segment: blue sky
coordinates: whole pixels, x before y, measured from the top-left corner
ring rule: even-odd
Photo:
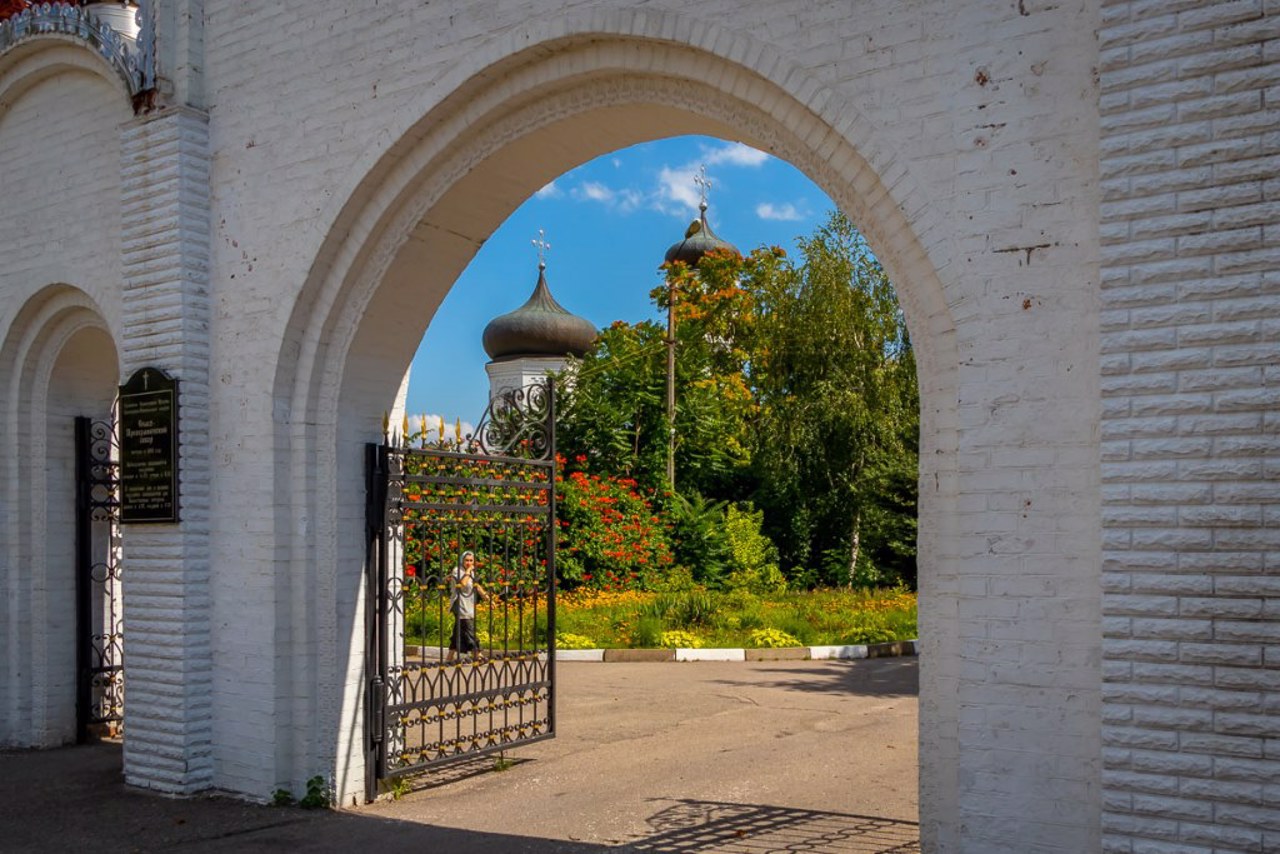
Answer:
[[[458,417],[467,425],[479,419],[487,402],[488,386],[481,335],[488,321],[521,305],[532,292],[537,276],[537,255],[532,243],[541,228],[551,247],[547,254],[547,279],[553,295],[567,309],[601,327],[619,319],[632,322],[659,317],[647,294],[662,280],[658,268],[668,247],[682,238],[689,221],[698,214],[699,189],[694,180],[702,164],[711,183],[708,216],[713,232],[745,252],[762,244],[794,249],[794,238],[811,232],[834,206],[826,194],[790,164],[744,145],[708,137],[684,136],[634,146],[607,154],[565,173],[523,203],[488,240],[457,281],[433,319],[413,362],[407,405],[410,416],[428,414],[430,426],[441,415],[450,427]]]

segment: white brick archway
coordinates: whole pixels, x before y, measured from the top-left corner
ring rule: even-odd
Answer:
[[[923,631],[921,756],[922,821],[928,845],[950,845],[963,799],[974,796],[962,779],[992,765],[992,744],[963,744],[960,729],[989,723],[984,693],[999,694],[1005,734],[1025,745],[1051,741],[1055,775],[1036,774],[1022,745],[995,761],[1000,773],[1018,776],[1020,791],[1003,800],[1010,821],[1043,822],[1086,849],[1097,836],[1097,733],[1088,725],[1064,732],[1060,717],[1042,714],[1051,707],[1096,708],[1097,639],[1082,632],[1076,660],[1056,663],[1055,684],[1027,685],[1015,661],[1009,673],[965,673],[972,637],[993,614],[957,614],[959,593],[991,578],[990,558],[966,553],[976,538],[986,549],[1009,538],[1008,555],[1039,547],[1043,579],[1036,588],[1012,577],[1004,608],[1036,600],[1052,589],[1071,589],[1074,607],[1096,583],[1096,546],[1014,544],[1006,522],[984,529],[982,515],[965,512],[965,502],[1011,488],[1028,497],[1022,517],[1073,512],[1091,519],[1089,438],[1063,451],[1059,435],[1036,436],[1035,414],[1011,415],[1023,456],[1000,479],[966,479],[957,469],[966,432],[972,449],[1009,440],[1010,423],[994,429],[986,417],[961,425],[962,384],[960,346],[967,346],[970,363],[984,360],[982,336],[995,343],[1022,336],[994,322],[959,336],[947,301],[963,302],[962,284],[949,297],[937,271],[954,265],[955,240],[887,145],[877,140],[853,106],[748,43],[732,43],[725,52],[756,58],[779,83],[723,56],[625,31],[608,38],[564,36],[493,59],[493,49],[478,52],[494,64],[465,79],[453,95],[414,123],[361,183],[313,266],[291,321],[277,379],[277,409],[287,408],[292,426],[276,445],[293,448],[293,472],[276,501],[315,526],[293,540],[287,565],[317,567],[306,579],[306,612],[335,615],[336,623],[316,622],[315,631],[338,639],[327,657],[337,667],[308,674],[319,695],[342,694],[318,733],[359,731],[363,680],[358,653],[362,534],[361,443],[375,438],[427,319],[479,245],[516,206],[549,180],[591,157],[646,139],[682,133],[704,133],[744,141],[791,161],[821,185],[863,229],[897,284],[919,357],[922,395],[921,607]],[[357,744],[335,757],[342,791],[354,792],[363,780]],[[1071,487],[1039,490],[1027,479],[1065,462],[1079,471]],[[1073,800],[1074,819],[1027,819],[1028,804],[1061,802],[1066,786]],[[1054,354],[1078,348],[1090,320],[1081,314],[1070,328],[1051,329]],[[1078,389],[1055,418],[1088,426]],[[327,461],[313,488],[299,494],[292,488],[316,458]],[[1017,410],[1019,379],[1010,374],[1002,406]],[[1024,348],[1032,375],[1053,374]],[[664,32],[680,24],[653,17],[648,25]],[[1004,558],[1010,573],[1024,568],[1023,557]],[[1032,499],[1050,506],[1028,513]],[[280,617],[298,627],[298,613]]]
[[[348,794],[360,788],[359,463],[350,452],[372,428],[431,313],[477,246],[521,200],[564,169],[612,147],[673,132],[701,132],[746,140],[799,165],[864,228],[898,284],[920,354],[924,397],[922,817],[926,846],[939,851],[1264,850],[1280,845],[1274,788],[1277,503],[1275,137],[1276,10],[1271,2],[868,0],[855,4],[577,0],[431,2],[243,4],[164,0],[144,20],[159,29],[145,54],[159,78],[123,77],[74,34],[7,36],[0,50],[0,382],[0,458],[8,496],[0,505],[0,589],[40,573],[34,499],[43,481],[27,457],[61,390],[110,362],[74,355],[115,349],[118,373],[153,364],[182,379],[182,524],[126,531],[133,664],[125,768],[130,782],[178,794],[216,787],[260,799],[322,772]],[[0,730],[15,743],[47,743],[54,735],[14,735],[14,708],[31,706],[30,644],[4,611]],[[40,307],[79,300],[83,329],[40,319]]]

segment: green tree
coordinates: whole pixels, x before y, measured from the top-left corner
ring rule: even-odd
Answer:
[[[750,372],[759,408],[753,460],[759,485],[758,504],[765,510],[769,528],[789,564],[818,565],[822,583],[872,583],[914,578],[914,503],[917,466],[918,401],[914,361],[903,320],[887,276],[851,223],[837,211],[813,236],[800,240],[800,266],[779,265],[757,281],[759,305]]]
[[[618,321],[601,330],[595,345],[581,361],[570,366],[559,386],[562,390],[557,429],[558,446],[567,457],[586,456],[594,470],[636,479],[648,488],[666,488],[662,475],[665,464],[664,367],[662,352],[665,330],[651,321],[634,324]]]
[[[674,293],[677,334],[676,480],[681,493],[693,499],[734,504],[749,500],[764,512],[763,529],[776,545],[793,584],[870,584],[914,579],[918,406],[914,360],[903,320],[887,277],[852,224],[837,211],[812,235],[799,241],[799,264],[777,248],[759,248],[745,258],[731,253],[704,255],[695,271],[674,263],[650,297],[663,310]],[[625,475],[661,492],[666,485],[665,328],[649,321],[637,324],[617,323],[604,330],[594,350],[569,370],[569,390],[561,407],[560,441],[567,454],[588,456],[595,470]],[[691,562],[706,525],[678,524],[675,551],[681,563]],[[717,579],[721,573],[691,566],[695,578]]]
[[[619,321],[602,330],[594,349],[566,372],[557,438],[567,456],[586,455],[595,470],[629,475],[648,488],[667,490],[665,463],[667,450],[665,328],[649,321],[632,324]],[[749,467],[748,429],[753,405],[742,368],[727,369],[723,341],[712,338],[705,320],[690,318],[677,325],[676,385],[679,390],[676,423],[676,461],[681,491],[723,498],[748,488],[740,484]],[[698,280],[682,265],[669,275],[691,284]]]

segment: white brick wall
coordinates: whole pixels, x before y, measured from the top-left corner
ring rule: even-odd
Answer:
[[[7,450],[43,431],[47,394],[32,380],[57,354],[30,355],[30,337],[57,338],[42,307],[110,332],[126,369],[158,363],[183,379],[183,525],[130,529],[126,549],[130,780],[180,793],[213,785],[259,797],[326,773],[346,800],[364,791],[361,441],[373,437],[431,313],[482,241],[527,195],[578,161],[661,132],[702,132],[743,139],[787,158],[819,182],[866,231],[899,287],[922,365],[922,831],[928,851],[1257,850],[1280,846],[1272,794],[1273,616],[1277,400],[1275,1],[1077,0],[1066,3],[867,0],[852,14],[843,4],[550,2],[380,3],[354,14],[342,3],[233,4],[184,0],[163,6],[161,59],[172,103],[192,105],[129,122],[117,81],[89,76],[94,59],[63,42],[0,57],[0,136],[8,163],[33,163],[69,144],[90,146],[61,173],[4,169],[0,186],[0,379],[8,390],[0,423]],[[21,741],[13,720],[47,691],[30,681],[21,615],[6,626],[0,735]],[[39,539],[25,533],[34,511],[5,508],[4,590],[32,601],[14,568],[43,560]],[[12,497],[34,478],[35,464],[7,463]]]
[[[192,108],[175,108],[127,123],[122,131],[124,362],[125,378],[144,365],[163,368],[179,380],[180,525],[131,525],[124,530],[124,576],[126,681],[126,777],[132,784],[186,794],[213,784],[211,697],[213,651],[210,637],[209,550],[209,234],[210,228],[207,117]]]
[[[1280,32],[1280,6],[1259,2],[1105,2],[1101,43],[1103,328],[1104,668],[1104,848],[1108,851],[1259,851],[1280,849],[1280,809],[1270,791],[1279,773],[1272,743],[1280,731],[1274,702],[1280,679],[1269,656],[1276,634],[1273,597],[1280,545],[1275,508],[1280,505],[1277,362],[1280,351],[1280,239],[1276,193],[1280,151],[1273,97],[1280,70],[1274,39]]]
[[[0,172],[0,376],[0,616],[0,745],[56,745],[74,737],[74,704],[67,685],[76,663],[67,636],[71,592],[65,523],[72,498],[67,466],[71,453],[71,418],[76,414],[104,416],[118,376],[118,358],[110,342],[119,330],[119,123],[130,116],[127,96],[116,75],[82,49],[58,43],[39,55],[0,57],[0,145],[5,166]]]
[[[539,15],[511,2],[429,5],[393,0],[351,15],[345,3],[206,4],[167,5],[166,71],[173,96],[209,110],[207,178],[201,117],[173,109],[125,126],[123,264],[118,342],[127,367],[156,361],[184,380],[184,522],[180,528],[132,529],[126,546],[130,657],[129,779],[178,792],[212,785],[261,797],[318,773],[331,775],[344,800],[363,791],[362,454],[435,306],[480,243],[529,193],[582,159],[667,131],[740,137],[789,159],[822,184],[865,229],[900,287],[921,362],[925,428],[922,470],[923,834],[930,850],[1083,851],[1098,845],[1097,527],[1096,94],[1089,67],[1097,12],[1090,2],[966,5],[875,0],[858,6],[717,2],[691,9],[672,3],[548,3]]]
[[[1088,64],[1097,16],[1089,3],[1054,9],[970,6],[959,25],[947,3],[920,5],[906,21],[899,3],[864,3],[853,20],[839,6],[787,9],[714,4],[689,15],[661,3],[638,11],[616,5],[575,7],[529,20],[527,8],[494,3],[446,9],[384,6],[360,18],[357,39],[349,21],[313,4],[304,17],[276,5],[237,15],[212,7],[204,32],[216,199],[214,262],[221,293],[215,308],[214,369],[240,381],[218,392],[214,452],[227,463],[214,486],[248,507],[271,501],[278,511],[274,530],[231,512],[216,521],[215,559],[235,584],[254,612],[254,635],[274,630],[289,671],[236,686],[229,666],[221,725],[247,738],[260,708],[317,721],[314,730],[296,731],[274,769],[237,747],[223,786],[263,791],[284,772],[291,784],[332,763],[344,794],[358,790],[360,757],[344,743],[336,757],[328,734],[358,727],[359,643],[347,616],[359,606],[360,440],[372,437],[427,314],[483,239],[529,193],[580,159],[644,138],[655,127],[739,136],[787,157],[823,184],[868,231],[899,283],[920,349],[926,395],[922,730],[924,833],[933,850],[1081,851],[1096,848],[1099,830],[1096,248],[1096,95]],[[265,53],[287,73],[274,88],[257,86]],[[265,329],[289,343],[278,356],[252,344]],[[579,32],[593,38],[521,55],[527,47]],[[263,475],[256,447],[281,453],[275,479]],[[274,287],[306,278],[296,302],[281,301]],[[594,107],[629,101],[637,106],[599,122]],[[625,46],[605,34],[697,46]],[[287,31],[291,38],[265,46],[255,34]],[[274,408],[252,391],[275,384]],[[457,107],[441,101],[467,83]],[[280,86],[296,95],[282,114]],[[289,703],[269,692],[284,679]],[[660,67],[672,84],[643,74]],[[505,70],[474,78],[493,63]]]

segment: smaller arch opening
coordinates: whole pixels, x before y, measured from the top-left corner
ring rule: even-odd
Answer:
[[[11,690],[2,738],[9,743],[31,746],[52,746],[84,740],[87,705],[102,694],[89,684],[104,675],[91,673],[89,647],[115,631],[123,612],[120,585],[93,587],[90,576],[98,566],[113,563],[119,543],[106,520],[93,521],[85,511],[83,458],[77,443],[77,418],[97,420],[107,449],[118,378],[118,351],[97,307],[77,288],[56,285],[40,292],[23,307],[0,353],[0,377],[15,404],[0,427],[6,454],[8,556],[2,582],[9,595],[2,604],[10,630],[2,663]]]

